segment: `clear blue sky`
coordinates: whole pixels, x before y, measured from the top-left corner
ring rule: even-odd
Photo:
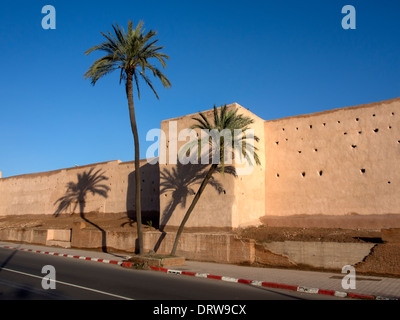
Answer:
[[[151,143],[145,141],[146,131],[159,127],[162,120],[204,110],[227,103],[237,102],[262,118],[267,120],[400,97],[400,2],[391,0],[315,0],[293,1],[217,0],[158,0],[150,1],[120,0],[114,1],[16,0],[2,2],[0,14],[1,65],[0,80],[0,167],[4,177],[119,159],[126,162],[134,158],[133,139],[131,132],[124,86],[119,84],[118,73],[102,79],[94,87],[82,76],[97,55],[84,56],[84,51],[102,41],[100,31],[109,31],[114,22],[126,26],[129,19],[136,23],[143,19],[146,29],[157,30],[161,45],[165,46],[164,52],[170,56],[166,73],[173,86],[168,91],[157,83],[158,101],[149,89],[143,87],[141,101],[135,99],[141,144],[141,158]],[[52,4],[56,9],[56,30],[44,30],[41,26],[43,5]],[[352,4],[356,10],[356,30],[344,30],[341,25],[343,5]]]

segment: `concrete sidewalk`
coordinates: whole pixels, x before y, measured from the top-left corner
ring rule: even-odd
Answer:
[[[376,296],[386,298],[400,298],[400,278],[394,278],[363,275],[356,274],[356,289],[343,290],[341,283],[343,278],[346,274],[327,272],[303,271],[290,269],[264,268],[232,265],[206,262],[190,261],[186,261],[186,266],[180,266],[172,267],[168,270],[184,271],[182,272],[214,275],[218,278],[232,278],[283,284],[293,286],[326,290]],[[45,254],[67,255],[71,258],[76,258],[84,260],[91,260],[112,263],[122,265],[122,262],[130,256],[125,253],[106,253],[99,251],[90,250],[68,249],[27,244],[19,244],[0,241],[0,248],[7,248],[13,250],[30,251]]]

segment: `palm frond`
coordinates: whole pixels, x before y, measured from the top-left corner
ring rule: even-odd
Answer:
[[[247,132],[255,121],[251,118],[238,113],[238,109],[229,110],[225,104],[218,110],[214,104],[213,113],[213,125],[203,112],[197,116],[192,118],[196,123],[190,128],[203,130],[201,137],[195,141],[189,141],[182,149],[182,153],[187,150],[191,150],[198,147],[198,157],[202,157],[208,153],[208,159],[215,163],[215,159],[219,159],[220,171],[218,172],[224,173],[226,168],[225,163],[226,160],[234,159],[236,152],[241,159],[244,158],[248,163],[252,165],[261,163],[257,153],[258,149],[253,143],[260,141],[258,137],[252,134],[248,135]]]

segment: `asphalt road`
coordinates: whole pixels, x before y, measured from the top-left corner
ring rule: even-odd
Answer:
[[[216,280],[174,275],[151,271],[128,269],[123,268],[117,265],[106,264],[32,253],[7,249],[0,249],[0,300],[111,300],[115,299],[122,300],[222,300],[269,300],[328,299],[336,299],[332,297],[322,297],[284,290],[278,290]],[[55,271],[55,289],[43,289],[42,284],[43,277],[49,275],[42,272],[42,268],[47,265],[53,266]]]

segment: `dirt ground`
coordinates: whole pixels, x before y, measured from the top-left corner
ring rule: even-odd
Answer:
[[[258,227],[251,227],[244,229],[238,229],[237,234],[242,238],[254,239],[258,242],[287,241],[305,241],[309,242],[313,241],[318,242],[353,242],[351,243],[360,242],[365,242],[382,243],[380,231],[342,229],[312,228],[279,227],[274,227],[260,226]]]
[[[379,231],[358,230],[336,229],[314,228],[273,227],[260,226],[258,227],[251,227],[234,231],[239,237],[246,239],[253,239],[259,242],[284,241],[308,241],[331,242],[368,242],[381,243],[381,236]],[[26,215],[6,216],[0,217],[0,229],[6,228],[41,229],[68,229],[72,228],[74,222],[78,222],[85,221],[77,214],[75,215],[61,215],[57,217],[50,215]],[[100,228],[106,231],[136,231],[136,223],[123,214],[109,215],[102,215],[87,213],[85,217],[87,228]],[[150,224],[143,224],[143,229],[146,231],[157,230]]]

